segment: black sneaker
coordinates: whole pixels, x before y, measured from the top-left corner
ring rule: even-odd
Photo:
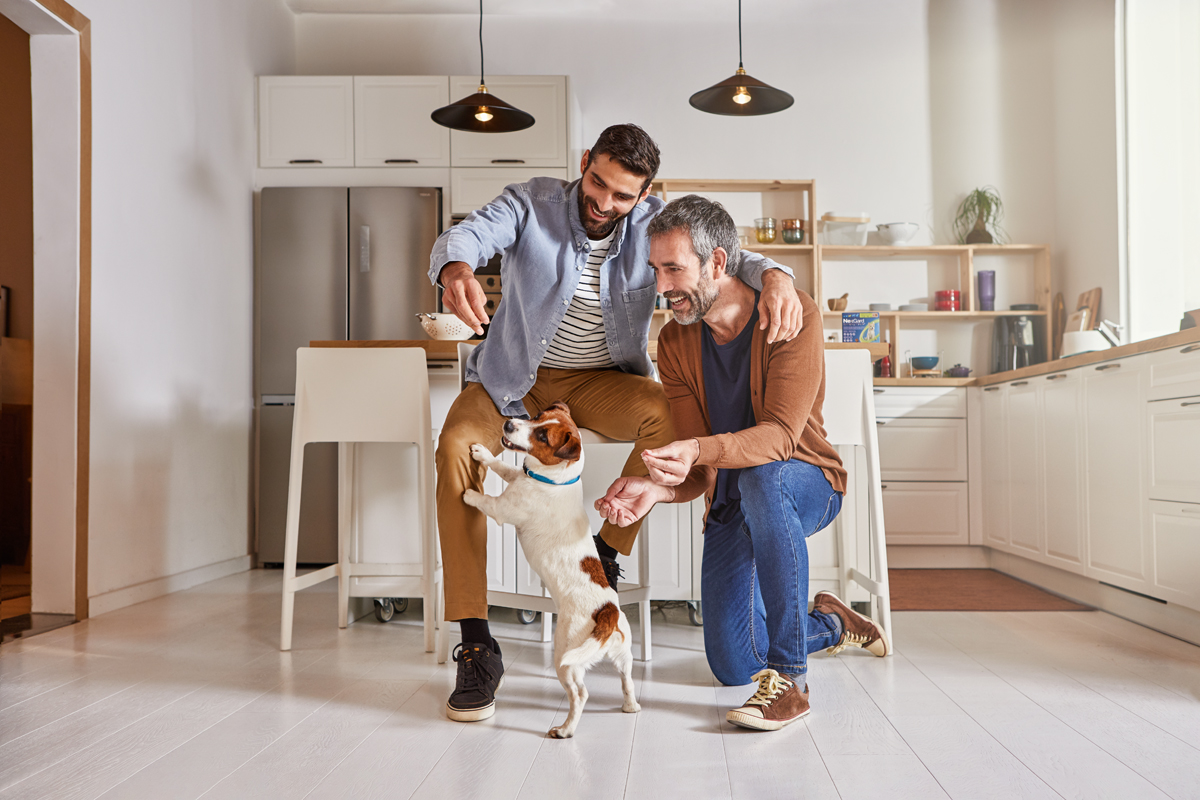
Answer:
[[[619,578],[623,577],[623,571],[616,559],[600,556],[600,559],[604,573],[609,585],[614,591],[618,591],[618,582]]]
[[[466,722],[483,720],[493,716],[495,709],[495,694],[502,684],[504,670],[499,646],[493,638],[492,648],[482,644],[461,643],[456,647],[452,657],[458,664],[455,690],[447,701],[447,717],[452,720]]]

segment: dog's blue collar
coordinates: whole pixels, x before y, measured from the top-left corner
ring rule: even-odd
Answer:
[[[582,475],[578,475],[574,478],[568,481],[562,482],[558,482],[546,477],[533,472],[523,465],[523,470],[526,475],[540,482],[552,485],[561,486],[570,485],[580,481]]]

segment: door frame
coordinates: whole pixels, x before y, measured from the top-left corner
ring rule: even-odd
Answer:
[[[33,585],[33,612],[73,614],[78,621],[89,617],[88,591],[92,217],[92,86],[90,20],[63,0],[0,0],[0,12],[31,35],[30,51],[34,110],[34,254],[35,320],[34,377]],[[68,325],[75,335],[62,333]]]

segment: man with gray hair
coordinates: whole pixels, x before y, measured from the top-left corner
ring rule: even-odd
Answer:
[[[704,493],[707,501],[702,576],[706,654],[714,675],[726,685],[759,684],[753,696],[741,707],[727,712],[728,722],[758,730],[777,730],[809,713],[806,655],[827,648],[836,653],[849,646],[863,647],[876,656],[886,655],[890,645],[879,627],[828,592],[817,593],[812,613],[806,613],[808,596],[807,537],[829,525],[840,510],[847,475],[823,428],[824,348],[819,307],[802,291],[803,323],[797,338],[770,343],[758,328],[757,292],[737,278],[741,257],[734,223],[720,204],[691,194],[670,203],[648,227],[650,267],[675,316],[658,337],[658,367],[672,412],[677,441],[640,453],[651,477],[621,477],[595,506],[610,523],[624,526],[643,516],[657,502],[688,502]]]

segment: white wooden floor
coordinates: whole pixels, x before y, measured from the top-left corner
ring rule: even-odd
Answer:
[[[295,650],[278,652],[279,573],[254,570],[0,648],[0,798],[516,798],[1043,798],[1200,798],[1200,649],[1102,613],[897,613],[898,655],[880,660],[860,652],[810,662],[813,711],[808,720],[776,733],[753,733],[724,724],[724,711],[749,697],[749,689],[716,686],[703,657],[701,632],[680,618],[656,618],[654,661],[634,667],[642,713],[621,714],[618,677],[606,667],[589,674],[590,703],[574,740],[544,739],[545,730],[564,717],[566,703],[536,626],[523,627],[505,610],[496,613],[508,673],[495,718],[475,725],[449,722],[441,712],[455,673],[422,652],[419,608],[383,626],[370,617],[338,632],[332,582],[298,596]]]

